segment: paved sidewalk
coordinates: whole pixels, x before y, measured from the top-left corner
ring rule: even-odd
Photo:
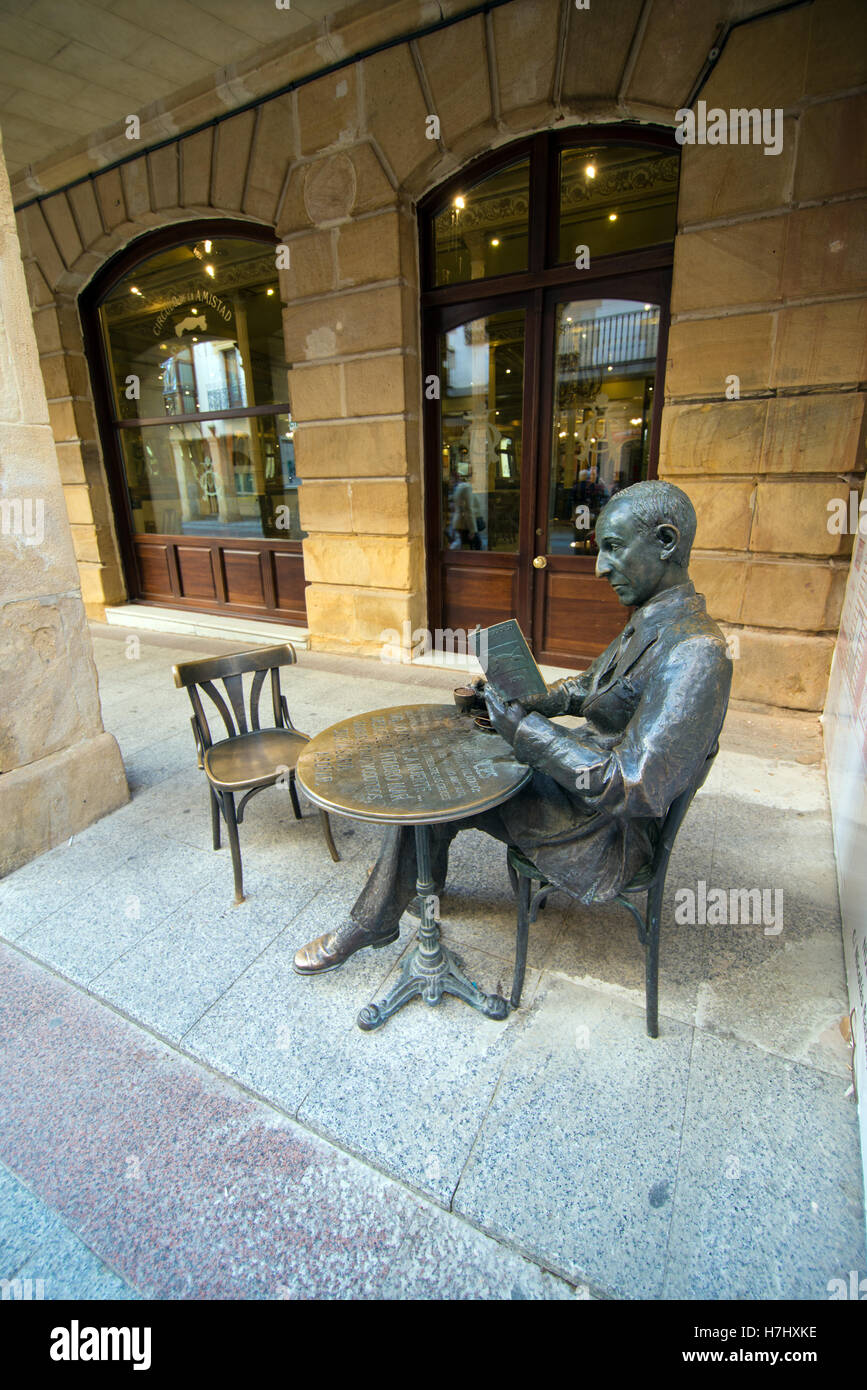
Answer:
[[[828,1281],[865,1268],[861,1164],[841,1021],[848,1008],[818,721],[730,711],[718,764],[683,825],[669,872],[661,957],[660,1039],[645,1037],[642,955],[630,917],[619,907],[589,910],[554,897],[533,931],[523,1007],[503,1025],[447,998],[435,1011],[413,1002],[374,1035],[354,1026],[359,1005],[382,995],[413,933],[316,980],[297,978],[289,967],[296,946],[337,922],[356,896],[378,847],[376,828],[333,818],[342,863],[332,866],[314,813],[295,823],[285,793],[269,792],[251,802],[241,833],[248,901],[233,909],[229,851],[212,852],[206,788],[195,763],[186,698],[171,685],[172,662],[231,646],[137,635],[139,657],[121,629],[94,628],[105,724],[119,738],[134,795],[131,804],[0,882],[0,923],[14,967],[1,1067],[20,1079],[10,1121],[0,1129],[0,1159],[31,1194],[32,1210],[13,1186],[13,1260],[29,1270],[40,1241],[40,1201],[92,1255],[81,1280],[120,1279],[144,1295],[175,1297],[575,1297],[575,1289],[621,1298],[826,1298]],[[444,934],[485,989],[508,989],[514,948],[514,909],[501,846],[472,831],[455,841],[442,909]],[[454,674],[302,652],[286,682],[292,719],[311,734],[354,712],[396,704],[449,701]],[[674,892],[703,881],[710,887],[783,889],[784,927],[674,925]],[[48,1017],[75,1019],[50,1038]]]

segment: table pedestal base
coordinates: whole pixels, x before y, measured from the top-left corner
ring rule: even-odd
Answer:
[[[358,1027],[368,1032],[380,1026],[409,1000],[419,997],[430,1006],[438,1004],[445,993],[461,999],[492,1019],[503,1020],[508,1016],[509,1007],[505,999],[496,994],[487,995],[464,974],[453,955],[441,942],[438,922],[435,917],[434,885],[431,879],[428,826],[416,824],[415,831],[418,879],[417,890],[422,910],[417,944],[411,951],[396,984],[385,998],[362,1008],[357,1018]]]

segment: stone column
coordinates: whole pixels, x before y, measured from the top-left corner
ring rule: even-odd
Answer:
[[[129,800],[123,763],[115,739],[103,731],[96,678],[55,446],[49,418],[5,165],[0,151],[0,518],[0,856],[0,876],[9,872]]]

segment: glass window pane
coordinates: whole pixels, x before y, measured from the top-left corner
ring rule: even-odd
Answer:
[[[240,238],[185,243],[147,259],[117,285],[102,305],[100,314],[106,342],[117,417],[156,419],[182,414],[213,412],[237,407],[288,402],[288,389],[279,288],[273,247]]]
[[[280,539],[301,539],[305,534],[300,528],[293,439],[294,426],[289,416],[280,414],[210,421],[128,427],[118,430],[135,533],[216,536],[274,537]]]
[[[440,337],[442,512],[442,549],[517,551],[520,502],[524,358],[524,310],[505,311],[461,325]]]
[[[660,307],[648,303],[605,299],[561,303],[557,309],[552,445],[549,502],[548,554],[596,554],[594,531],[599,510],[614,493],[647,477]]]
[[[529,191],[529,160],[525,159],[506,168],[454,196],[448,206],[434,218],[435,282],[437,286],[473,280],[528,269]]]
[[[590,266],[599,257],[639,249],[675,239],[679,160],[677,154],[625,145],[602,145],[563,150],[560,163],[560,199],[559,262],[576,261],[578,247],[589,247]]]

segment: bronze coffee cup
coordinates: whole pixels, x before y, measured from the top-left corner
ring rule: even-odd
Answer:
[[[463,686],[456,688],[453,692],[453,696],[455,704],[459,711],[463,713],[469,714],[474,708],[478,708],[480,703],[477,690],[472,686]]]

